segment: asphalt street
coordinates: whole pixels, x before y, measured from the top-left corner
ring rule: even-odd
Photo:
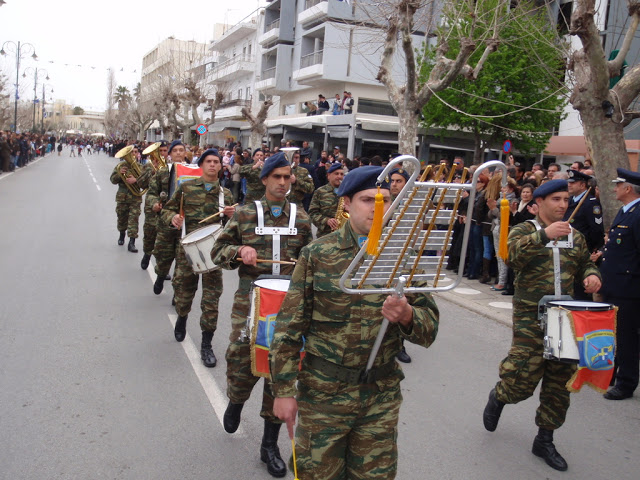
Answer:
[[[271,478],[258,457],[263,425],[259,416],[260,387],[243,410],[241,429],[234,435],[225,434],[220,421],[227,402],[224,353],[228,343],[230,310],[238,274],[224,271],[224,292],[220,304],[219,326],[212,345],[219,361],[217,368],[207,369],[200,364],[199,293],[189,318],[187,339],[181,344],[174,341],[170,282],[165,282],[165,291],[159,296],[152,294],[153,271],[140,269],[142,238],[137,241],[140,253],[134,255],[116,243],[115,186],[108,181],[116,160],[103,154],[70,159],[66,148],[61,156],[50,155],[11,174],[0,175],[0,218],[3,224],[0,251],[0,480],[72,479],[235,480]],[[621,402],[607,401],[587,387],[573,397],[566,424],[555,435],[556,446],[569,463],[569,472],[556,472],[531,453],[537,396],[517,405],[506,406],[497,431],[489,434],[482,425],[482,412],[490,389],[497,380],[498,364],[507,353],[511,337],[508,306],[491,306],[492,301],[509,302],[509,297],[479,299],[478,295],[454,291],[435,297],[441,312],[440,336],[429,350],[407,345],[414,362],[406,365],[399,435],[399,480],[433,479],[638,479],[640,470],[640,396]],[[284,456],[290,456],[290,444],[283,429],[279,443]],[[485,296],[485,286],[474,285]]]

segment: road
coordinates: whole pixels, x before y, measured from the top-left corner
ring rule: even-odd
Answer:
[[[0,176],[0,217],[4,226],[0,241],[0,391],[0,479],[35,479],[270,479],[258,455],[263,424],[258,416],[260,395],[256,392],[244,410],[241,428],[235,435],[225,434],[220,421],[226,405],[224,352],[228,343],[230,306],[237,283],[236,272],[224,272],[225,291],[221,299],[219,327],[212,343],[220,363],[213,369],[205,369],[199,361],[199,294],[189,319],[187,339],[181,345],[173,340],[170,281],[160,296],[152,294],[153,272],[140,270],[141,253],[133,254],[117,244],[115,188],[108,180],[116,161],[104,154],[70,159],[65,149],[62,156],[51,155],[12,174]],[[556,444],[570,465],[567,473],[556,472],[529,451],[537,430],[534,424],[536,398],[505,408],[498,430],[492,434],[484,430],[481,416],[489,390],[497,380],[498,362],[507,354],[511,331],[502,321],[472,312],[440,296],[441,324],[438,340],[427,350],[407,345],[414,362],[406,366],[398,444],[400,454],[398,479],[636,479],[640,470],[640,403],[638,396],[623,402],[608,402],[587,387],[573,397],[566,425],[556,433]],[[284,456],[291,452],[283,429],[280,444]]]

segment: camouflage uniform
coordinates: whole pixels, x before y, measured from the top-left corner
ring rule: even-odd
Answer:
[[[159,276],[166,277],[169,273],[172,263],[176,256],[176,252],[179,246],[180,230],[176,229],[162,220],[161,211],[158,217],[156,229],[156,238],[153,250],[153,254],[156,260],[155,273]],[[170,173],[168,168],[163,168],[158,171],[156,175],[152,178],[147,196],[147,202],[152,205],[160,201],[160,196],[161,192],[169,193],[169,187]]]
[[[153,197],[148,190],[145,199],[145,203],[144,207],[145,219],[143,226],[143,254],[152,255],[156,237],[156,227],[159,214],[153,211],[152,207],[155,202],[154,200],[152,203]],[[138,184],[143,188],[149,188],[157,172],[150,161],[144,165],[142,173],[138,180]]]
[[[508,237],[509,254],[508,265],[515,270],[515,293],[513,301],[513,334],[512,345],[507,357],[501,362],[499,369],[500,380],[496,386],[496,400],[508,404],[517,403],[532,396],[541,379],[540,403],[536,415],[536,425],[547,430],[557,429],[563,424],[570,404],[570,393],[565,386],[575,371],[576,365],[543,359],[543,333],[538,320],[538,303],[542,296],[554,294],[553,254],[551,248],[545,247],[549,240],[544,230],[546,226],[540,218],[536,217],[542,229],[537,231],[534,224],[528,221],[519,224],[512,229]],[[560,248],[562,294],[573,295],[574,278],[582,280],[591,275],[600,275],[596,266],[591,260],[584,236],[574,229],[574,245],[572,249]]]
[[[246,205],[256,200],[260,200],[265,194],[265,187],[260,178],[260,175],[262,168],[253,168],[253,164],[242,165],[239,170],[241,178],[246,178],[246,193],[244,199],[244,204]]]
[[[291,191],[288,196],[289,201],[298,205],[302,208],[305,195],[313,193],[314,189],[313,179],[307,170],[299,166],[297,166],[291,170],[296,179],[296,183],[291,185]]]
[[[221,222],[221,215],[203,224],[197,223],[220,210],[219,196],[220,188],[219,182],[213,182],[212,190],[206,191],[204,178],[200,178],[186,182],[179,186],[175,193],[163,209],[161,215],[165,224],[169,225],[172,219],[180,210],[181,197],[184,197],[183,204],[184,219],[187,234],[207,225]],[[180,316],[187,316],[191,309],[191,305],[198,287],[199,275],[194,273],[187,260],[184,250],[180,245],[177,252],[175,273],[173,282],[176,313]],[[202,274],[203,294],[202,292],[200,326],[203,331],[215,332],[217,325],[219,298],[223,291],[222,278],[222,273],[220,269]],[[229,189],[223,189],[225,205],[233,205],[233,197]]]
[[[332,230],[327,223],[329,219],[335,218],[339,201],[339,199],[334,191],[338,190],[330,184],[326,184],[315,191],[312,198],[309,209],[309,215],[313,223],[317,228],[317,237],[319,238],[332,232]]]
[[[374,363],[375,378],[367,381],[340,381],[332,369],[363,372],[382,321],[381,308],[387,295],[348,295],[339,288],[339,279],[359,251],[357,236],[348,223],[337,231],[318,240],[303,249],[295,269],[290,287],[277,318],[276,329],[270,352],[273,392],[278,397],[298,397],[298,425],[296,431],[297,468],[301,479],[393,479],[397,468],[397,424],[402,397],[399,385],[404,375],[394,356],[400,351],[402,338],[427,348],[437,336],[439,312],[430,294],[413,295],[408,299],[413,309],[413,325],[408,330],[398,324],[390,324]],[[304,344],[306,356],[299,372],[299,352]],[[319,368],[312,362],[318,358],[326,364]]]
[[[227,395],[233,404],[242,404],[246,402],[259,378],[251,373],[251,360],[249,343],[240,340],[241,334],[245,327],[250,308],[250,292],[252,283],[259,275],[272,275],[272,263],[259,263],[255,266],[248,266],[237,260],[239,248],[245,244],[256,249],[259,258],[272,259],[272,237],[268,235],[255,235],[257,223],[256,205],[252,202],[239,209],[218,238],[211,253],[214,263],[226,269],[238,268],[239,286],[235,294],[231,318],[232,322],[229,347],[226,354],[227,368]],[[298,207],[296,217],[297,236],[281,236],[281,259],[297,258],[302,248],[312,240],[311,223],[307,215],[302,208]],[[261,200],[265,227],[287,227],[289,222],[290,203],[286,201],[282,213],[278,218],[272,215],[269,203],[264,196]],[[281,423],[273,413],[273,398],[269,383],[265,381],[264,385],[262,407],[260,415],[267,420],[274,423]],[[293,269],[291,265],[281,265],[281,275],[290,275]]]
[[[116,165],[110,177],[111,184],[118,185],[118,190],[116,194],[117,227],[119,232],[128,231],[128,238],[138,238],[138,221],[141,211],[141,207],[142,197],[136,196],[131,193],[127,187],[119,172],[121,167],[128,167],[128,164],[125,160]],[[134,188],[137,186],[134,184]]]

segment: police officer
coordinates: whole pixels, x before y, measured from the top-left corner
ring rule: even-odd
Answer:
[[[639,345],[638,330],[640,326],[640,255],[640,174],[621,168],[617,169],[618,178],[613,180],[616,199],[623,204],[612,223],[604,250],[600,268],[603,278],[603,287],[601,292],[607,302],[618,306],[616,336],[617,344],[615,385],[603,397],[609,400],[621,400],[632,397],[639,381]]]
[[[554,294],[554,276],[553,249],[548,246],[551,240],[566,236],[571,232],[571,226],[563,220],[568,204],[568,183],[564,180],[551,180],[536,189],[533,196],[538,208],[538,214],[534,221],[527,221],[513,227],[509,235],[509,263],[515,271],[515,295],[513,301],[513,336],[512,345],[507,357],[500,363],[499,374],[501,379],[491,391],[483,416],[484,427],[489,431],[495,431],[504,405],[517,403],[532,396],[537,385],[542,380],[539,405],[535,421],[540,430],[534,440],[532,452],[545,460],[548,465],[557,470],[564,471],[568,468],[566,461],[557,451],[553,443],[553,431],[564,423],[569,404],[570,393],[565,385],[576,369],[576,365],[543,358],[543,332],[538,321],[538,303],[543,296]],[[587,293],[597,292],[601,286],[599,270],[591,260],[584,236],[575,230],[573,247],[560,249],[561,286],[563,294],[573,294],[574,278],[581,279]]]
[[[339,221],[336,216],[339,200],[337,193],[338,189],[344,178],[344,170],[341,163],[335,162],[328,168],[327,173],[328,183],[315,191],[312,198],[309,209],[309,215],[313,223],[317,229],[316,236],[319,238],[337,229],[339,225]]]
[[[321,238],[304,248],[297,263],[289,290],[278,315],[275,334],[270,353],[273,390],[276,397],[274,411],[287,425],[291,437],[296,417],[300,420],[295,435],[299,478],[344,479],[366,478],[371,480],[395,478],[397,467],[397,426],[401,402],[400,381],[404,375],[395,359],[403,339],[427,347],[435,340],[438,327],[438,310],[430,294],[416,294],[410,302],[406,298],[383,295],[347,295],[339,287],[340,278],[357,253],[371,226],[376,192],[376,180],[383,168],[367,166],[355,169],[346,176],[337,193],[345,198],[345,206],[350,214],[349,221],[337,231]],[[365,378],[360,374],[364,371],[383,317],[387,318],[390,323],[370,374]],[[385,183],[382,189],[386,209],[390,204],[389,186]],[[299,353],[305,340],[305,357],[299,372]]]
[[[220,223],[222,215],[230,218],[234,214],[233,195],[229,190],[220,186],[218,178],[222,165],[217,149],[208,149],[198,158],[198,166],[202,168],[202,176],[198,179],[187,181],[180,185],[171,199],[162,210],[163,221],[179,231],[185,221],[186,234],[205,226],[199,222],[219,211],[223,213],[205,224]],[[201,357],[205,367],[214,367],[217,362],[211,343],[217,324],[219,298],[222,293],[222,273],[219,269],[202,274],[203,292],[201,302],[201,312],[200,325],[202,330]],[[198,286],[199,275],[195,274],[187,260],[184,250],[181,245],[177,252],[174,285],[175,310],[178,316],[174,331],[175,340],[181,342],[185,339],[187,318]],[[183,212],[179,211],[182,204]]]
[[[213,247],[211,254],[214,263],[226,269],[238,269],[239,285],[235,294],[231,317],[232,323],[229,346],[226,353],[227,371],[227,393],[229,403],[223,419],[224,430],[234,434],[240,423],[241,411],[259,377],[252,375],[250,344],[240,337],[245,328],[250,308],[250,294],[252,282],[261,275],[276,274],[290,275],[293,267],[289,265],[256,261],[274,259],[274,252],[282,259],[297,258],[303,246],[312,240],[311,223],[305,211],[285,198],[290,186],[291,168],[283,153],[278,153],[266,160],[260,172],[262,184],[265,188],[265,194],[259,201],[245,204],[228,223]],[[286,475],[286,467],[281,458],[277,443],[281,422],[273,413],[273,397],[269,382],[265,379],[263,390],[261,414],[265,421],[260,453],[261,460],[266,463],[268,472],[276,478]],[[296,233],[277,235],[255,233],[261,217],[264,228],[287,228],[295,214]],[[261,213],[259,218],[258,207]]]
[[[138,236],[138,221],[141,211],[142,196],[134,195],[127,186],[127,184],[136,191],[141,188],[138,184],[136,178],[128,173],[129,167],[127,162],[123,160],[115,166],[110,177],[111,184],[118,185],[118,189],[116,196],[117,227],[120,233],[118,241],[118,245],[123,245],[127,231],[129,238],[128,251],[136,254],[138,251],[135,245],[135,240]]]

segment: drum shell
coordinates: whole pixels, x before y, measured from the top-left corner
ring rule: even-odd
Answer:
[[[194,231],[182,238],[181,242],[185,255],[195,274],[201,274],[213,271],[221,268],[212,262],[211,255],[211,251],[216,240],[222,231],[222,226],[218,224],[214,225],[208,225]]]

